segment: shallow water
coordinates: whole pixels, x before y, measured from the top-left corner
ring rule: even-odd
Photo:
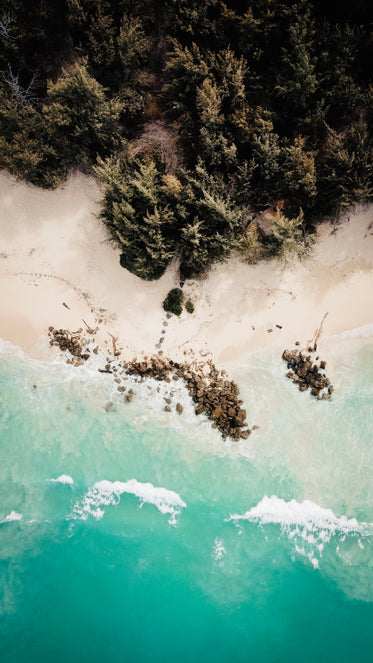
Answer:
[[[110,377],[98,374],[94,367],[72,368],[57,360],[49,363],[31,360],[8,344],[1,345],[0,378],[0,662],[169,661],[259,662],[370,661],[373,642],[373,486],[372,406],[373,346],[368,339],[350,337],[327,341],[328,372],[336,389],[331,402],[318,402],[298,392],[284,376],[284,368],[276,351],[255,354],[236,374],[250,421],[261,428],[241,444],[224,443],[203,417],[196,417],[182,384],[173,385],[174,397],[185,405],[182,416],[162,412],[163,397],[172,387],[153,382],[136,385],[134,402],[125,404],[116,393]],[[108,413],[104,410],[108,400],[114,404]]]

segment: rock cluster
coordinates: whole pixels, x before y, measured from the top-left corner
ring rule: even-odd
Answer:
[[[123,382],[127,380],[128,376],[133,376],[140,380],[150,377],[168,383],[174,381],[183,380],[186,384],[188,392],[195,404],[195,411],[197,415],[204,413],[212,420],[214,428],[218,429],[224,438],[229,437],[236,441],[241,438],[247,439],[251,432],[246,423],[246,410],[242,408],[243,401],[238,398],[239,391],[236,383],[226,378],[225,371],[218,371],[211,361],[200,363],[196,362],[190,363],[178,363],[163,357],[159,353],[150,357],[146,357],[139,362],[136,358],[130,362],[119,361],[113,348],[114,357],[107,358],[107,363],[101,368],[97,368],[100,372],[113,374],[114,381],[118,384],[117,389],[120,393],[126,392],[125,400],[131,402],[134,393],[132,389],[127,390]],[[74,357],[66,361],[80,367],[91,355],[87,348],[87,341],[82,334],[82,328],[75,332],[49,327],[49,336],[50,344],[57,346],[63,351],[68,351]],[[184,407],[178,402],[175,409],[180,416]],[[168,398],[164,411],[171,411],[170,402]],[[93,348],[92,352],[97,355],[98,349]]]
[[[329,400],[333,391],[333,387],[324,372],[326,365],[326,361],[320,361],[319,365],[313,362],[310,354],[305,354],[301,351],[295,350],[284,350],[282,356],[283,360],[287,362],[287,368],[290,369],[286,375],[290,379],[299,386],[299,391],[305,391],[311,388],[311,395],[321,400]]]
[[[140,362],[134,361],[128,363],[126,367],[127,374],[143,377],[149,377],[167,382],[174,380],[183,379],[187,386],[189,394],[196,405],[195,410],[197,415],[204,413],[213,421],[213,427],[218,429],[224,438],[229,437],[236,441],[241,438],[247,439],[251,432],[246,426],[246,410],[241,407],[243,401],[238,399],[239,390],[235,382],[225,379],[225,372],[220,372],[210,361],[202,365],[175,362],[155,355],[149,359]]]
[[[87,343],[81,336],[82,330],[81,328],[75,332],[70,332],[69,330],[61,329],[57,330],[50,326],[49,329],[49,335],[50,345],[59,346],[62,351],[68,350],[78,361],[75,365],[81,365],[90,357],[90,353],[86,351],[83,351],[83,346]]]

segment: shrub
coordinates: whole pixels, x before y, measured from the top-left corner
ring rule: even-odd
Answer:
[[[168,292],[167,296],[163,302],[163,307],[166,312],[172,313],[178,316],[182,313],[182,304],[183,294],[181,288],[175,288]]]
[[[187,300],[185,307],[188,313],[192,314],[194,311],[194,305],[191,300]]]

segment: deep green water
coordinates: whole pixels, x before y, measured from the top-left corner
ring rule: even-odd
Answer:
[[[59,362],[37,362],[4,343],[0,365],[0,663],[149,662],[279,662],[294,663],[373,660],[373,447],[372,443],[373,347],[368,341],[341,340],[328,365],[336,391],[332,402],[322,404],[299,392],[285,378],[277,353],[256,355],[237,375],[251,424],[260,424],[260,429],[242,444],[225,444],[201,417],[196,418],[181,385],[174,387],[185,407],[182,415],[161,413],[165,385],[157,392],[155,382],[135,387],[136,395],[132,404],[122,403],[114,393],[110,376],[103,376],[92,368],[74,369]],[[107,401],[114,402],[110,412],[104,411]]]

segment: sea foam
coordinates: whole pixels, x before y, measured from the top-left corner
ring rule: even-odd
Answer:
[[[6,523],[8,522],[17,521],[21,520],[22,516],[23,515],[13,510],[2,520],[0,520],[0,524]]]
[[[176,524],[176,517],[180,512],[181,508],[187,507],[185,503],[177,493],[162,487],[156,487],[149,483],[143,483],[139,482],[135,479],[131,479],[126,482],[118,481],[113,482],[106,480],[96,482],[79,503],[75,504],[71,517],[74,519],[86,520],[90,514],[97,519],[102,518],[105,512],[104,506],[119,504],[121,494],[133,494],[141,500],[141,506],[145,503],[153,504],[162,514],[170,514],[169,523]]]
[[[55,479],[49,479],[48,481],[52,483],[57,483],[73,485],[75,483],[74,482],[71,476],[63,474],[61,475]]]
[[[216,538],[214,542],[212,557],[215,561],[221,560],[224,555],[226,554],[226,550],[223,543],[221,539],[217,538]]]
[[[343,340],[356,339],[369,338],[373,336],[373,323],[370,323],[363,326],[355,328],[327,337],[328,340]]]
[[[287,534],[289,539],[294,539],[295,549],[298,553],[308,557],[314,567],[318,567],[319,563],[317,557],[321,556],[325,545],[334,536],[338,536],[341,540],[348,535],[353,536],[364,537],[373,534],[373,523],[360,522],[355,518],[348,518],[344,516],[337,516],[331,509],[322,507],[312,501],[306,500],[300,503],[293,499],[288,502],[274,495],[270,497],[266,496],[256,505],[242,515],[232,515],[228,520],[238,521],[243,520],[262,525],[279,524],[283,533]]]

